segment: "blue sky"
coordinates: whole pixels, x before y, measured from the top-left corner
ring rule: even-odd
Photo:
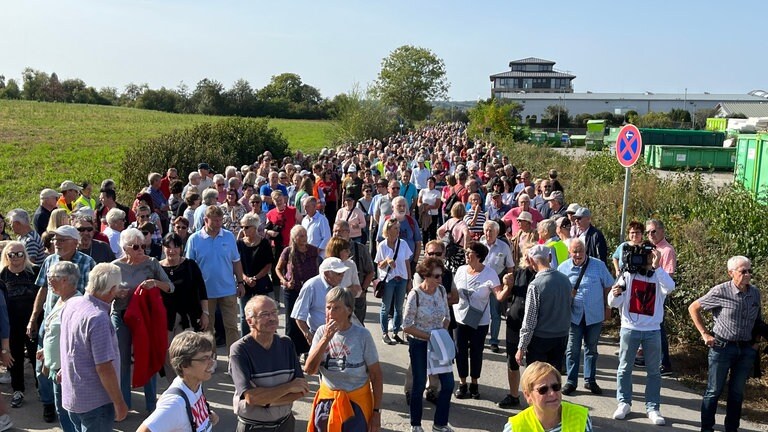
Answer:
[[[0,74],[19,79],[25,66],[58,74],[61,79],[77,77],[96,87],[111,86],[121,89],[130,82],[175,88],[181,80],[192,88],[202,78],[216,79],[228,87],[237,79],[246,78],[255,89],[266,85],[272,75],[293,71],[328,97],[350,90],[356,82],[364,86],[375,80],[383,57],[399,46],[409,44],[428,48],[445,61],[452,100],[473,100],[490,96],[489,75],[508,70],[508,61],[531,56],[557,61],[556,67],[578,76],[574,82],[576,92],[677,92],[746,93],[755,89],[768,89],[768,57],[764,56],[766,40],[761,20],[768,15],[768,1],[703,2],[686,0],[674,1],[477,1],[230,1],[10,0],[0,5]]]

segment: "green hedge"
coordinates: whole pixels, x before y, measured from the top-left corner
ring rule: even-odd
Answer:
[[[148,173],[153,172],[164,174],[168,167],[177,167],[180,178],[186,183],[186,175],[197,168],[198,163],[207,161],[216,172],[222,173],[227,165],[239,166],[252,163],[266,150],[270,150],[274,158],[281,158],[287,154],[288,143],[279,130],[269,126],[267,120],[259,119],[228,118],[215,123],[205,123],[187,129],[177,130],[146,141],[131,149],[127,149],[122,167],[124,187],[128,191],[137,191],[146,186]]]

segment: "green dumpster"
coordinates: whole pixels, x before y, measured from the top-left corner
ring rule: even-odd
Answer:
[[[734,166],[736,158],[736,148],[721,148],[697,146],[655,145],[647,147],[646,151],[654,153],[650,156],[646,156],[646,160],[655,168],[668,170],[701,168],[703,169],[726,170],[732,170]]]
[[[768,134],[763,133],[759,134],[745,134],[739,135],[738,142],[734,180],[736,182],[743,185],[757,199],[768,202]]]

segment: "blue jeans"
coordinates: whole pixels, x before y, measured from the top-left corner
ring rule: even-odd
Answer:
[[[35,366],[35,371],[38,384],[38,392],[42,405],[50,405],[55,403],[54,398],[53,383],[47,375],[42,373],[43,363],[42,361],[36,361]],[[40,324],[40,328],[38,334],[38,349],[42,349],[42,345],[44,336],[44,326]]]
[[[383,335],[388,332],[389,322],[388,315],[390,307],[394,301],[394,333],[401,331],[402,321],[402,311],[406,287],[407,283],[406,279],[392,279],[386,283],[382,299],[380,313],[380,321]]]
[[[501,323],[501,306],[500,302],[496,299],[494,295],[489,296],[490,302],[489,306],[491,319],[490,328],[490,333],[489,344],[494,345],[499,345],[499,335]]]
[[[701,407],[701,431],[713,431],[718,400],[723,390],[730,371],[730,380],[728,384],[727,405],[726,409],[725,426],[725,431],[735,431],[739,428],[745,384],[753,369],[756,350],[749,346],[740,347],[737,343],[730,343],[722,348],[710,348],[708,358],[709,366],[707,388],[704,395]]]
[[[410,419],[412,426],[421,426],[423,406],[423,394],[425,389],[427,378],[427,350],[428,342],[409,337],[409,353],[411,364],[413,379],[410,404]],[[450,402],[455,383],[452,371],[451,372],[437,375],[440,380],[440,386],[434,418],[434,425],[441,426],[447,426],[449,417]]]
[[[597,346],[603,323],[599,322],[591,325],[587,325],[583,323],[577,324],[571,323],[566,354],[567,382],[576,386],[578,381],[582,343],[585,345],[584,360],[584,382],[595,382],[596,370],[596,366],[598,358],[598,353]]]
[[[62,391],[61,384],[55,383],[53,389],[55,401],[56,410],[58,415],[60,424],[64,432],[72,432],[76,430],[69,416],[69,412],[64,409],[62,405]]]
[[[632,330],[621,327],[620,336],[620,342],[619,367],[617,371],[617,400],[631,405],[632,399],[632,372],[637,351],[642,344],[644,354],[647,376],[645,389],[646,411],[659,410],[660,404],[661,377],[660,373],[661,353],[661,345],[660,330],[646,331]]]
[[[132,337],[129,329],[122,319],[122,313],[118,312],[114,312],[111,316],[113,326],[115,327],[118,341],[118,346],[120,357],[120,384],[123,397],[129,409],[131,409],[131,369],[132,347]],[[155,410],[157,399],[156,391],[157,381],[157,375],[155,374],[144,387],[145,403],[146,410],[151,413]]]
[[[109,403],[107,404],[87,412],[79,414],[71,412],[69,414],[71,420],[74,426],[74,430],[78,432],[100,432],[112,430],[115,417],[115,411],[113,403]]]

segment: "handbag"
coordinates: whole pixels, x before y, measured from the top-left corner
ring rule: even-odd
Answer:
[[[383,296],[386,284],[386,280],[388,276],[391,269],[391,265],[386,273],[384,278],[378,281],[374,289],[374,297],[381,299]],[[399,250],[400,240],[398,240],[393,258],[394,261],[396,261]]]
[[[472,306],[470,299],[471,299],[471,295],[468,294],[469,291],[467,289],[463,289],[459,291],[464,293],[467,300],[468,307],[467,312],[462,324],[466,325],[474,329],[477,329],[479,325],[490,302],[490,298],[482,310]],[[468,281],[466,278],[465,282],[468,286]]]

